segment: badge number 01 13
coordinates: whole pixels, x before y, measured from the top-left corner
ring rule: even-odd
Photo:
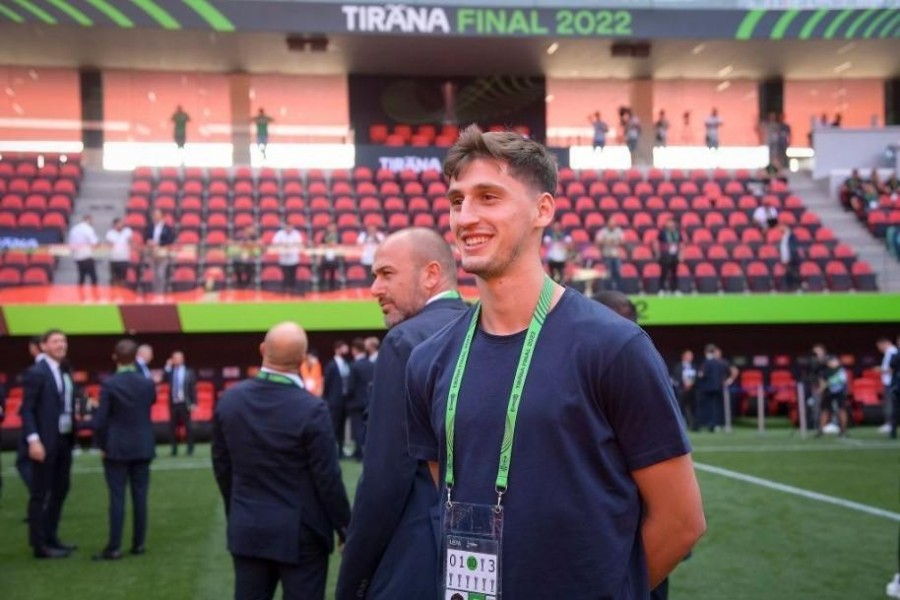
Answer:
[[[445,478],[447,497],[443,518],[444,600],[497,600],[501,599],[502,537],[504,514],[502,501],[507,489],[516,419],[530,364],[541,328],[548,313],[555,289],[553,281],[547,276],[523,344],[517,367],[509,400],[495,488],[497,500],[495,505],[475,504],[453,501],[452,494],[455,482],[454,463],[455,421],[457,402],[468,357],[480,314],[479,306],[475,309],[452,377],[448,396],[445,423],[447,451]]]

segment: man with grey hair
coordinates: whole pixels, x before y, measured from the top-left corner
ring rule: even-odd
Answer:
[[[405,376],[407,361],[414,347],[464,312],[466,307],[456,290],[456,265],[451,249],[440,235],[428,229],[412,228],[394,233],[381,244],[375,254],[371,292],[379,303],[390,331],[384,337],[376,364],[370,404],[363,474],[359,484],[336,592],[338,600],[357,598],[432,598],[436,594],[438,554],[429,513],[439,498],[426,464],[409,457],[406,443]]]

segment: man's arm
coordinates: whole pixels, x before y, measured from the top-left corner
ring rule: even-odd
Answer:
[[[213,420],[211,447],[211,453],[214,475],[225,505],[226,515],[229,511],[232,482],[232,467],[230,458],[221,423],[219,411],[215,411]]]
[[[45,455],[45,449],[39,436],[37,425],[37,411],[44,384],[44,379],[36,369],[30,368],[25,373],[23,379],[23,400],[20,410],[23,425],[22,433],[28,444],[28,457],[38,462],[43,462]]]
[[[345,541],[350,518],[350,505],[343,483],[337,451],[337,444],[327,406],[323,403],[318,403],[304,432],[304,445],[309,461],[310,470],[317,497],[321,500],[329,520],[341,543]]]
[[[698,484],[690,455],[683,455],[632,472],[644,505],[644,518],[641,530],[651,589],[659,585],[688,553],[707,528]]]
[[[186,400],[190,408],[194,408],[197,403],[197,374],[192,368],[186,371],[188,375],[186,378]]]
[[[98,448],[103,452],[107,452],[108,430],[108,422],[110,407],[110,391],[108,385],[104,383],[101,387],[99,405],[94,420],[94,434],[97,441]]]

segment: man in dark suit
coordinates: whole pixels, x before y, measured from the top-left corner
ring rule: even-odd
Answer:
[[[57,534],[63,505],[69,489],[74,437],[74,385],[67,368],[63,365],[67,352],[67,338],[61,330],[49,330],[42,337],[41,343],[45,356],[26,371],[23,377],[24,396],[21,411],[23,425],[22,434],[26,442],[31,474],[30,496],[28,507],[29,533],[30,542],[35,558],[66,558],[76,547],[61,542]]]
[[[351,343],[354,361],[350,364],[350,396],[346,405],[351,425],[351,431],[355,445],[354,456],[357,460],[362,460],[365,441],[365,427],[364,414],[368,408],[375,365],[369,358],[366,349],[365,341],[361,338],[356,338]]]
[[[169,385],[171,453],[175,457],[178,453],[178,446],[177,429],[180,423],[184,425],[186,437],[187,451],[188,456],[193,455],[194,447],[191,418],[191,414],[196,405],[196,373],[185,365],[184,353],[176,351],[171,356],[165,367],[164,374],[165,380]]]
[[[785,291],[793,291],[801,285],[801,280],[800,267],[802,260],[801,252],[797,238],[793,233],[789,224],[783,222],[781,226],[782,232],[782,236],[779,249],[780,255],[780,261],[785,270],[784,279],[784,287]]]
[[[136,368],[143,376],[149,380],[153,381],[153,376],[149,366],[152,361],[154,356],[152,346],[145,344],[141,344],[137,349],[135,364]]]
[[[337,340],[334,345],[334,359],[326,366],[323,376],[323,397],[326,401],[331,416],[334,433],[339,450],[339,454],[343,453],[345,424],[347,416],[347,405],[352,391],[350,385],[350,368],[347,359],[349,352],[347,344],[342,340]]]
[[[164,293],[166,284],[169,260],[166,248],[175,242],[175,230],[167,221],[165,214],[157,208],[153,213],[153,222],[148,225],[144,233],[145,246],[144,251],[144,256],[154,274],[153,282],[154,292],[159,294]]]
[[[271,328],[260,348],[263,360],[259,377],[242,382],[226,391],[216,406],[213,423],[212,456],[214,472],[226,506],[228,548],[233,557],[235,572],[235,600],[271,599],[280,580],[284,599],[320,600],[324,598],[329,554],[333,551],[335,531],[342,543],[351,514],[342,480],[330,418],[325,403],[305,390],[298,372],[307,349],[306,334],[297,324],[287,322]]]
[[[438,501],[438,494],[426,464],[408,457],[406,431],[406,365],[413,348],[451,321],[464,313],[467,308],[456,291],[456,265],[450,248],[438,234],[426,229],[413,228],[396,233],[387,238],[377,250],[373,270],[375,278],[370,291],[379,302],[390,330],[383,340],[376,364],[367,425],[367,443],[362,477],[358,485],[354,511],[343,556],[336,596],[339,600],[362,598],[407,598],[426,599],[436,597],[439,556],[431,511]]]
[[[690,350],[684,350],[681,356],[681,360],[673,367],[670,375],[687,427],[692,428],[697,417],[696,412],[696,397],[694,387],[697,377],[697,371],[694,365],[694,353]]]
[[[17,444],[16,467],[17,471],[26,488],[30,491],[31,485],[31,462],[28,455],[28,445],[24,436],[20,436],[18,446]],[[29,338],[28,348],[29,353],[32,357],[35,365],[43,360],[45,356],[42,347],[42,336],[36,335]]]
[[[131,340],[124,339],[116,344],[113,358],[117,366],[116,374],[104,381],[101,387],[100,404],[95,421],[95,433],[98,445],[103,455],[104,472],[109,492],[109,539],[105,548],[92,558],[96,560],[117,560],[123,556],[120,550],[124,517],[126,481],[130,481],[134,518],[131,554],[143,554],[147,525],[147,500],[150,464],[155,455],[155,449],[151,418],[151,406],[156,401],[155,385],[138,371],[135,364],[137,345]]]

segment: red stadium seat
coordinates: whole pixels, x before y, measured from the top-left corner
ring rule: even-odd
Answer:
[[[656,294],[659,290],[659,280],[661,272],[661,268],[659,264],[655,262],[651,262],[644,265],[641,270],[642,288],[645,294]]]
[[[719,291],[719,286],[718,275],[713,265],[709,263],[704,262],[698,264],[694,271],[695,281],[695,288],[698,293],[715,293]]]
[[[743,293],[747,288],[747,281],[743,271],[738,263],[728,262],[723,265],[721,270],[722,290],[727,293]]]
[[[862,291],[877,291],[876,277],[869,263],[861,261],[854,263],[851,270],[855,289]]]
[[[749,264],[746,268],[748,288],[751,292],[756,292],[760,293],[772,291],[773,287],[772,278],[769,269],[765,263],[757,261]]]
[[[851,290],[853,286],[849,271],[843,263],[838,261],[830,261],[825,267],[825,271],[828,287],[832,291],[847,291]]]
[[[815,263],[810,261],[806,261],[800,264],[800,275],[806,291],[819,292],[825,290],[825,280],[820,267]]]
[[[49,275],[45,269],[38,267],[30,267],[24,271],[22,278],[22,285],[50,285],[50,280]]]
[[[8,267],[0,268],[0,288],[16,287],[20,285],[22,276],[20,271],[17,269]]]

